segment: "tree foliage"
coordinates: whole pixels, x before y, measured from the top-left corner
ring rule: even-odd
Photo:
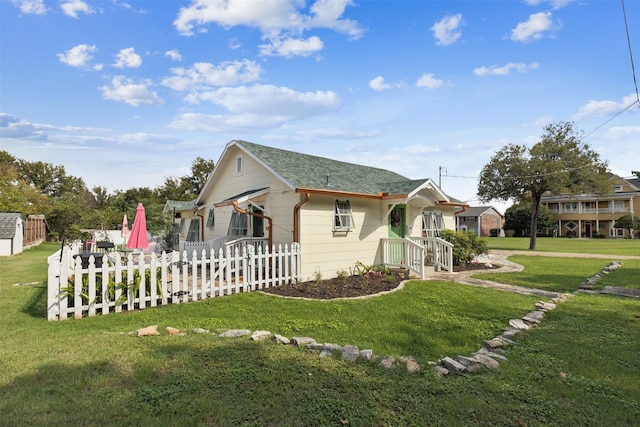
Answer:
[[[505,220],[503,228],[507,230],[511,229],[515,231],[514,236],[530,236],[530,232],[531,216],[532,210],[530,201],[523,201],[510,206],[505,213]],[[553,227],[554,223],[553,217],[548,209],[544,205],[540,205],[538,213],[538,227],[537,229]]]
[[[480,175],[478,194],[482,201],[500,200],[505,201],[510,200],[517,201],[529,196],[531,200],[530,237],[529,249],[534,251],[536,244],[536,231],[541,198],[547,192],[552,194],[607,193],[611,191],[611,185],[606,175],[607,162],[601,160],[598,154],[582,141],[580,136],[568,121],[546,126],[540,141],[529,148],[524,145],[509,144],[497,152],[484,167]]]
[[[69,239],[80,238],[82,229],[116,229],[121,226],[125,213],[132,222],[139,202],[144,204],[148,229],[159,234],[166,230],[171,223],[171,219],[161,214],[166,200],[191,200],[196,197],[206,181],[213,168],[213,161],[198,157],[192,162],[190,175],[177,178],[173,177],[166,178],[165,183],[157,188],[142,187],[110,192],[106,187],[94,186],[90,192],[83,179],[68,175],[64,167],[44,162],[31,162],[19,159],[5,151],[0,151],[0,212],[18,212],[24,215],[33,214],[44,214],[55,237]]]
[[[617,219],[613,226],[616,228],[622,228],[628,230],[631,238],[633,238],[636,232],[640,232],[640,217],[634,216],[631,214],[626,214]]]

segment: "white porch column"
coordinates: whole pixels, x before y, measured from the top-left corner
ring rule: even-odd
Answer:
[[[582,236],[582,220],[580,219],[578,219],[578,236],[576,237],[581,238]]]

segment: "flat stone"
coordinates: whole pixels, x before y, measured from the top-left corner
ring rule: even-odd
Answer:
[[[374,355],[373,350],[369,349],[365,349],[360,351],[360,357],[365,360],[369,361],[373,359],[374,357]]]
[[[245,329],[241,330],[239,329],[235,329],[237,330],[229,330],[220,334],[219,336],[221,337],[232,338],[240,337],[248,335],[252,332],[250,331]]]
[[[554,303],[550,302],[542,302],[542,301],[537,303],[534,305],[542,311],[548,311],[553,310],[557,307],[556,306]]]
[[[262,341],[267,339],[271,336],[271,332],[269,331],[262,330],[258,331],[255,331],[251,336],[251,340],[256,341]]]
[[[531,327],[534,327],[538,326],[541,322],[540,320],[526,316],[522,318],[522,320],[523,322]]]
[[[494,359],[500,359],[498,360],[508,361],[507,357],[506,357],[502,354],[501,354],[494,352],[490,352],[485,355]]]
[[[419,372],[421,369],[420,365],[412,358],[411,359],[407,359],[405,362],[407,371],[411,373]]]
[[[499,363],[493,358],[486,355],[479,354],[475,356],[475,359],[486,368],[491,369],[495,369],[499,367]]]
[[[395,364],[396,364],[395,358],[391,356],[386,356],[388,357],[384,357],[380,362],[380,365],[388,369],[390,369],[395,368]]]
[[[320,357],[332,357],[334,353],[332,351],[324,349],[325,350],[320,351],[319,356]]]
[[[474,373],[482,369],[484,367],[483,366],[480,362],[480,361],[473,357],[462,356],[458,356],[458,362],[464,366],[469,373]]]
[[[153,325],[147,327],[141,328],[137,330],[137,335],[138,337],[147,336],[155,336],[160,335],[157,329],[158,329],[158,325]]]
[[[543,311],[537,310],[533,310],[535,311],[531,311],[524,316],[528,317],[542,321],[544,318],[545,314]]]
[[[512,328],[523,330],[527,330],[531,328],[531,326],[527,324],[521,319],[510,319],[509,322],[509,326],[514,327]]]
[[[439,365],[432,366],[438,377],[443,377],[449,374],[449,370],[443,366]]]
[[[488,340],[483,340],[483,343],[484,347],[490,350],[504,346],[504,342],[500,339],[496,338]]]
[[[324,350],[331,351],[331,350],[325,348],[324,344],[317,343],[313,342],[315,343],[310,343],[305,345],[305,348],[310,351],[317,351],[319,352]]]
[[[286,337],[283,336],[279,334],[275,334],[273,338],[276,343],[286,345],[290,344],[290,340]]]
[[[190,331],[194,333],[200,334],[205,333],[209,333],[210,331],[206,329],[200,328],[192,328]]]
[[[640,298],[640,289],[623,288],[621,287],[606,286],[600,293],[604,294],[614,295],[637,298]]]
[[[334,352],[341,352],[343,351],[343,347],[337,344],[331,343],[325,343],[323,346],[324,349]]]
[[[466,371],[466,367],[457,361],[449,357],[446,357],[441,360],[441,364],[451,372],[455,374],[458,374],[463,373]]]
[[[181,333],[179,329],[172,327],[166,327],[166,330],[169,336],[176,336],[180,334]]]
[[[519,329],[511,328],[507,328],[502,334],[503,338],[504,337],[510,338],[516,336],[520,331]]]
[[[308,344],[315,344],[316,340],[312,338],[308,337],[292,337],[290,341],[292,345],[294,345],[300,347],[306,346]]]
[[[342,358],[349,361],[354,362],[359,358],[360,354],[359,348],[356,346],[350,345],[346,345],[343,347],[342,354]]]

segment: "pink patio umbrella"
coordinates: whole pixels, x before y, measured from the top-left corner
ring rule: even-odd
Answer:
[[[127,215],[125,213],[124,215],[122,225],[121,235],[123,238],[126,243],[129,234],[128,221]]]
[[[126,247],[130,249],[145,249],[149,246],[147,232],[145,211],[144,207],[142,203],[138,203],[134,220],[134,222]]]

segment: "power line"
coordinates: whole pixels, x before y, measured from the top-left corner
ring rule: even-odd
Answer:
[[[625,7],[624,0],[621,0],[626,33],[630,57],[632,72],[635,89],[636,95],[636,103],[638,103],[640,108],[640,95],[639,95],[637,82],[635,70],[633,57],[632,52],[631,43],[628,26]]]

